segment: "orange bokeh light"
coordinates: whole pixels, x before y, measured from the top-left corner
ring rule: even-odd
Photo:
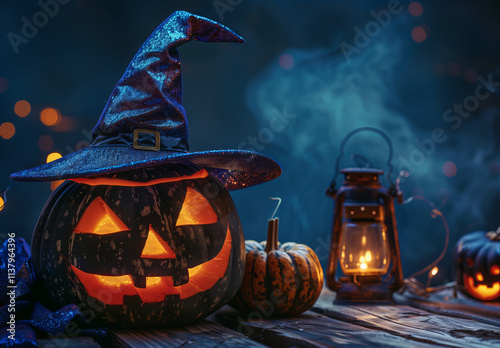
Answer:
[[[53,191],[65,181],[63,180],[58,180],[56,181],[52,181],[51,184],[51,190]]]
[[[40,119],[42,123],[48,126],[52,126],[57,124],[60,122],[61,118],[60,112],[58,110],[51,108],[46,108],[41,111],[40,115]]]
[[[415,17],[419,16],[423,14],[423,8],[421,4],[419,2],[415,1],[413,2],[411,2],[408,7],[408,10],[411,15]]]
[[[442,167],[443,174],[447,176],[448,177],[452,177],[456,175],[457,173],[457,168],[454,162],[448,161],[444,163]]]
[[[26,117],[31,112],[31,108],[30,103],[25,100],[19,100],[15,105],[14,110],[17,116],[22,117]]]
[[[41,135],[38,140],[38,146],[40,149],[41,150],[45,152],[49,151],[53,148],[54,144],[53,138],[49,135],[47,134],[43,134],[45,135]]]
[[[418,43],[425,41],[427,37],[427,34],[424,28],[419,26],[414,28],[413,28],[411,32],[411,36],[414,41]]]
[[[4,201],[2,197],[0,197],[0,212],[4,207]]]
[[[62,157],[60,153],[54,152],[55,153],[50,153],[47,157],[46,162],[48,163],[56,160]]]
[[[0,77],[0,93],[4,93],[8,89],[9,85],[8,80],[6,78]]]
[[[0,137],[4,138],[5,139],[9,139],[13,137],[15,133],[15,126],[10,122],[5,122],[0,125]]]

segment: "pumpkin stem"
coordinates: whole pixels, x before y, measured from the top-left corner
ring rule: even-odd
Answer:
[[[275,218],[273,219],[268,220],[268,232],[266,246],[265,252],[268,253],[273,250],[277,250],[278,248],[278,231],[279,219]]]

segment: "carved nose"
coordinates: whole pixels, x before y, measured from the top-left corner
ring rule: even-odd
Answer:
[[[141,255],[141,258],[166,259],[171,258],[169,259],[176,258],[175,252],[170,248],[167,242],[161,239],[161,238],[154,230],[150,224],[147,240]]]

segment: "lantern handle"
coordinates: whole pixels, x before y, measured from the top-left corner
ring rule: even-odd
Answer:
[[[338,174],[339,170],[340,161],[344,155],[344,149],[345,145],[350,138],[354,135],[360,132],[365,131],[370,131],[378,134],[383,137],[387,144],[389,152],[388,156],[387,165],[388,169],[386,176],[388,183],[390,184],[391,190],[394,190],[395,186],[391,180],[393,169],[392,161],[393,155],[393,147],[392,142],[388,135],[382,131],[376,128],[372,127],[361,127],[351,131],[351,132],[346,135],[340,145],[340,152],[336,159],[335,165],[335,169],[333,178],[326,192],[326,194],[333,197],[335,194],[336,178]]]

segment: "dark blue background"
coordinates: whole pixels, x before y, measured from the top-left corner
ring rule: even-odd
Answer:
[[[212,1],[96,1],[74,0],[60,7],[57,14],[15,53],[6,35],[11,32],[20,34],[23,16],[30,18],[41,9],[36,1],[11,1],[0,4],[0,77],[8,79],[9,87],[0,97],[1,123],[10,121],[16,126],[16,135],[8,140],[0,139],[0,187],[8,186],[10,173],[44,163],[47,153],[38,148],[38,138],[47,133],[54,138],[54,151],[66,154],[80,142],[85,141],[97,121],[110,93],[136,51],[153,30],[173,11],[183,9],[221,22],[248,40],[245,45],[189,43],[180,49],[183,69],[184,102],[189,122],[191,151],[236,148],[269,127],[276,110],[296,115],[282,131],[272,133],[272,142],[259,144],[259,151],[277,159],[284,168],[283,176],[272,182],[232,193],[247,239],[265,240],[267,224],[276,204],[267,197],[280,196],[284,200],[279,212],[281,242],[292,240],[310,245],[325,263],[332,220],[333,201],[323,194],[330,181],[340,141],[352,129],[362,126],[375,126],[385,131],[393,140],[395,152],[394,165],[398,168],[418,150],[415,140],[424,141],[436,127],[442,128],[448,138],[418,164],[402,185],[405,195],[422,194],[442,208],[451,225],[451,245],[436,282],[451,280],[451,248],[462,234],[477,229],[495,229],[500,223],[500,175],[498,134],[499,104],[498,94],[493,93],[455,130],[455,122],[445,122],[443,115],[448,108],[474,94],[478,82],[463,77],[472,71],[486,78],[500,67],[500,5],[494,1],[475,2],[471,0],[421,1],[424,11],[418,18],[408,14],[408,1],[400,1],[404,8],[348,62],[339,47],[343,43],[353,45],[356,26],[362,29],[375,18],[369,11],[379,12],[387,7],[387,1],[276,1],[232,1],[232,9],[219,16]],[[438,256],[444,242],[444,231],[439,219],[431,219],[427,205],[417,202],[397,208],[404,274],[408,275],[427,265]],[[8,201],[0,216],[0,233],[14,232],[29,239],[39,213],[51,191],[49,183],[15,183],[8,195]],[[357,135],[346,149],[347,154],[360,153],[382,168],[387,154],[386,145],[376,135]],[[40,123],[39,114],[44,107],[55,107],[74,121],[73,129],[62,133]],[[24,119],[14,114],[14,104],[23,98],[31,103],[32,113]],[[420,44],[411,39],[411,30],[420,24],[427,29],[427,39]],[[456,163],[457,175],[446,177],[441,169],[447,160]],[[293,67],[284,70],[278,62],[285,53],[293,56]],[[347,155],[341,166],[354,165]]]

